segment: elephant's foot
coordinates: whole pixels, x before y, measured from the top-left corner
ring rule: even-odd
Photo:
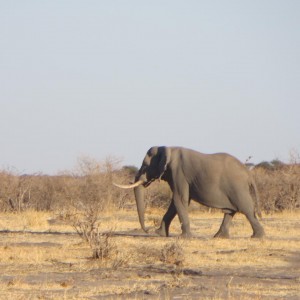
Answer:
[[[252,236],[250,237],[252,238],[256,238],[260,239],[265,237],[265,233],[263,229],[255,232],[254,232]]]
[[[167,237],[168,235],[165,229],[161,227],[156,230],[155,231],[156,235],[157,233],[158,235],[163,237]]]
[[[218,231],[214,236],[214,238],[218,238],[229,239],[230,237],[229,233],[227,230],[226,232],[222,231]]]
[[[192,236],[191,232],[182,232],[181,237],[184,238],[191,238]]]
[[[183,238],[191,238],[192,236],[190,228],[190,223],[187,221],[186,221],[182,223],[181,228],[182,233],[181,236]]]

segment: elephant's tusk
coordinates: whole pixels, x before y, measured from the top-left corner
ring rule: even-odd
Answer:
[[[144,181],[142,180],[140,180],[132,184],[126,185],[122,185],[114,183],[112,184],[115,185],[117,187],[124,189],[129,189],[134,188],[140,185],[144,184]]]

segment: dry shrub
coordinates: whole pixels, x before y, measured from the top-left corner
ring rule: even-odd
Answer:
[[[63,183],[61,176],[50,176],[35,174],[37,175],[20,175],[15,171],[2,171],[0,174],[0,211],[8,211],[19,212],[27,210],[45,211],[52,210],[59,201],[57,201],[61,198],[59,194],[62,190],[61,186]]]
[[[259,191],[260,199],[261,206],[264,211],[268,213],[277,211],[288,210],[294,210],[300,208],[300,164],[291,164],[289,165],[285,165],[274,169],[264,168],[256,168],[253,170],[257,186]]]
[[[99,231],[99,214],[97,210],[94,210],[91,206],[90,208],[85,210],[86,211],[79,212],[69,216],[69,220],[76,231],[82,239],[88,242],[93,238],[94,233]]]
[[[116,246],[113,242],[109,233],[99,233],[99,231],[93,233],[92,241],[91,246],[93,250],[93,258],[102,260],[111,257],[112,253],[116,251],[117,251]]]
[[[178,266],[182,266],[185,259],[184,255],[184,251],[182,245],[182,244],[179,239],[175,239],[177,240],[174,242],[169,243],[164,246],[161,251],[161,257],[160,259],[163,263],[170,264]]]
[[[88,206],[92,206],[98,210],[118,209],[123,208],[127,199],[128,191],[127,192],[114,187],[112,183],[114,181],[122,181],[129,176],[125,171],[120,170],[118,159],[109,158],[104,162],[98,162],[92,159],[84,157],[79,160],[77,170],[68,176],[65,180],[64,193],[65,197],[71,205],[77,209],[81,210]]]
[[[101,222],[104,211],[114,211],[124,206],[125,192],[114,187],[112,183],[115,177],[126,177],[127,173],[119,170],[118,161],[112,158],[108,159],[104,162],[98,162],[87,157],[84,157],[79,160],[77,169],[71,174],[64,177],[64,189],[63,193],[67,202],[67,206],[69,207],[70,219],[77,232],[89,245],[92,251],[92,258],[110,262],[114,268],[126,263],[126,259],[121,257],[112,237],[113,233],[112,228],[105,232],[101,231]],[[121,179],[115,179],[118,181]]]
[[[91,209],[88,211],[85,212],[87,213],[74,216],[72,222],[74,227],[76,231],[83,240],[88,243],[92,251],[92,258],[104,260],[109,258],[116,254],[117,249],[111,238],[112,234],[112,229],[108,232],[104,232],[104,233],[100,231],[100,223],[99,219],[98,212]]]
[[[58,190],[59,182],[58,178],[50,176],[42,175],[36,175],[34,176],[28,176],[28,181],[29,179],[31,183],[27,201],[27,208],[33,209],[39,211],[48,211],[52,209],[54,205],[56,198],[56,191]]]
[[[102,163],[87,157],[83,157],[78,160],[78,164],[74,171],[64,173],[58,176],[48,176],[39,174],[33,175],[20,175],[18,172],[10,170],[0,172],[0,210],[19,212],[30,209],[39,211],[60,210],[63,214],[72,209],[81,210],[88,206],[92,205],[103,211],[110,208],[117,209],[124,208],[129,199],[130,191],[126,191],[116,188],[112,184],[113,180],[118,182],[131,180],[132,175],[130,170],[120,169],[119,160],[112,158],[108,158]]]
[[[113,227],[105,231],[101,230],[101,218],[99,218],[99,211],[93,209],[93,206],[83,212],[75,214],[71,218],[72,224],[76,231],[83,240],[87,242],[92,251],[92,258],[98,260],[102,263],[110,265],[112,268],[116,269],[125,265],[127,265],[129,260],[130,260],[130,256],[122,254],[124,253],[118,250],[118,247],[113,237]]]
[[[152,183],[150,187],[146,190],[145,197],[145,201],[147,205],[147,206],[152,207],[158,208],[167,209],[170,203],[172,197],[172,193],[167,183],[163,181],[159,181],[161,182],[156,182]]]
[[[29,176],[20,176],[13,170],[6,170],[0,172],[0,209],[3,211],[20,211],[27,207],[27,204],[29,200],[30,196],[32,181]]]

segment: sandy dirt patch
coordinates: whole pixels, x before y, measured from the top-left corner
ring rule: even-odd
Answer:
[[[250,239],[251,229],[248,223],[242,215],[238,215],[234,220],[231,232],[232,239],[226,240],[212,238],[222,220],[222,213],[192,212],[190,216],[194,237],[190,239],[179,239],[180,225],[177,218],[171,226],[172,237],[166,238],[159,237],[152,234],[147,235],[140,231],[136,213],[133,209],[105,215],[101,221],[102,230],[112,230],[109,240],[113,245],[112,254],[104,259],[92,259],[92,249],[76,233],[73,227],[57,217],[55,213],[19,214],[0,214],[0,299],[227,299],[299,299],[300,291],[300,213],[287,213],[264,216],[262,223],[268,236],[262,240]],[[151,213],[147,221],[150,225],[163,214],[159,211]]]

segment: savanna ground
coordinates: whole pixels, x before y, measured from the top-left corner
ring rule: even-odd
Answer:
[[[147,235],[140,231],[135,206],[115,211],[108,211],[97,220],[98,248],[98,259],[92,258],[94,254],[90,244],[78,234],[69,218],[59,213],[49,212],[26,211],[18,213],[0,213],[0,220],[0,299],[300,299],[300,212],[286,212],[263,215],[262,223],[265,228],[267,236],[262,240],[251,239],[251,227],[242,215],[235,216],[231,232],[232,239],[212,239],[213,234],[217,231],[222,219],[222,213],[214,211],[210,213],[192,209],[190,213],[192,230],[195,236],[190,239],[181,239],[177,237],[180,233],[180,225],[177,217],[171,225],[172,236],[168,238],[157,237],[153,234]],[[147,211],[147,225],[156,226],[163,213],[163,209],[152,209]]]
[[[260,206],[263,213],[262,223],[267,235],[263,240],[251,239],[252,230],[243,215],[236,215],[231,229],[231,239],[212,239],[224,217],[220,211],[209,211],[201,205],[193,204],[190,208],[191,227],[194,237],[189,239],[178,238],[181,232],[178,217],[171,224],[171,238],[158,237],[154,233],[154,227],[158,227],[170,200],[170,190],[164,183],[153,183],[146,191],[146,225],[151,227],[150,234],[145,234],[140,230],[133,192],[115,188],[111,182],[127,183],[133,180],[136,169],[129,167],[120,168],[113,159],[100,163],[88,158],[80,159],[77,169],[56,176],[32,175],[23,175],[11,170],[0,171],[0,299],[209,299],[300,299],[300,156],[290,164],[284,165],[277,161],[264,164],[251,170],[256,181],[261,199]]]

